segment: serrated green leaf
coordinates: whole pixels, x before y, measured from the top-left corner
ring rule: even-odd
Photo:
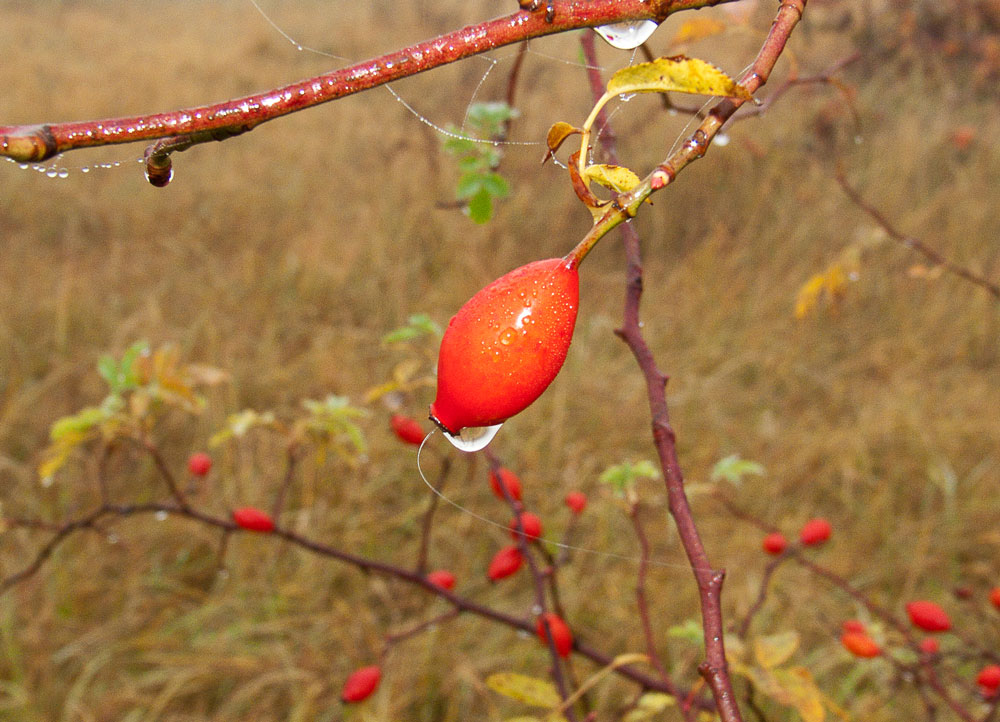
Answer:
[[[467,207],[469,216],[474,222],[482,224],[488,222],[492,215],[492,198],[488,191],[481,189],[477,193],[470,198]]]
[[[674,56],[629,66],[616,72],[607,84],[607,93],[614,95],[648,92],[680,92],[721,97],[729,97],[747,100],[751,98],[750,93],[718,68],[702,60],[680,56]]]
[[[532,706],[554,709],[560,706],[561,699],[554,685],[550,681],[512,672],[500,672],[489,676],[486,681],[486,685],[495,692]]]
[[[625,463],[609,467],[600,475],[599,481],[612,486],[619,492],[623,492],[640,478],[659,479],[659,473],[655,466],[649,460],[642,460],[634,463]]]
[[[733,454],[722,459],[715,464],[712,470],[710,479],[715,480],[724,479],[736,485],[740,484],[744,476],[751,474],[761,476],[765,473],[764,467],[756,462],[741,459],[738,454]]]

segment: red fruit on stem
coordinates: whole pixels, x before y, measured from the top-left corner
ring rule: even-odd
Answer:
[[[530,539],[538,539],[542,534],[542,524],[540,518],[536,515],[530,512],[522,512],[519,516],[524,533],[524,535]],[[509,527],[512,538],[517,541],[519,536],[517,522],[517,518],[510,522]]]
[[[774,532],[765,536],[762,542],[762,547],[765,552],[772,555],[779,555],[783,553],[787,547],[788,542],[785,536],[779,532]]]
[[[347,678],[342,689],[341,700],[346,703],[360,702],[373,694],[379,685],[381,677],[381,670],[379,666],[373,665],[357,669]]]
[[[842,631],[846,633],[852,632],[855,633],[865,633],[865,625],[859,620],[854,619],[850,620],[847,620],[842,623]]]
[[[522,485],[520,480],[514,473],[507,469],[500,467],[498,473],[490,470],[490,485],[495,496],[502,500],[505,500],[504,487],[511,498],[516,501],[520,501],[522,493]]]
[[[523,562],[523,556],[520,550],[517,546],[509,546],[501,549],[495,554],[488,567],[488,578],[492,581],[496,581],[512,575],[518,571]]]
[[[423,441],[426,434],[421,426],[415,419],[399,414],[393,414],[390,420],[391,427],[397,438],[405,443],[419,446]]]
[[[800,540],[802,544],[808,546],[821,544],[829,539],[832,533],[832,528],[830,522],[823,518],[816,518],[808,521],[804,524],[800,532]]]
[[[188,464],[188,471],[195,476],[204,476],[208,474],[212,466],[212,459],[207,453],[201,452],[196,452],[189,457]]]
[[[567,657],[570,653],[573,643],[572,633],[568,626],[559,616],[552,612],[547,612],[539,616],[536,625],[536,631],[543,644],[548,644],[545,627],[546,622],[557,652],[562,657]]]
[[[259,509],[252,507],[235,508],[232,512],[233,521],[240,527],[245,530],[261,532],[271,532],[274,528],[274,522],[268,514]]]
[[[951,626],[950,620],[944,609],[934,602],[923,600],[906,603],[905,608],[913,625],[925,631],[934,632],[947,631]]]
[[[587,496],[583,492],[577,491],[572,491],[567,494],[565,498],[565,503],[572,512],[577,515],[581,514],[587,506],[588,500]]]
[[[433,584],[444,589],[449,590],[454,588],[456,581],[455,577],[449,570],[437,570],[427,574],[427,579]]]
[[[930,637],[922,639],[919,645],[921,652],[928,655],[936,655],[940,650],[940,645],[937,639]]]
[[[1000,610],[1000,586],[994,588],[990,591],[989,596],[990,601],[994,607]]]
[[[978,674],[976,680],[978,685],[991,691],[995,691],[1000,688],[1000,666],[994,664],[983,667]]]
[[[431,416],[449,437],[459,437],[463,429],[469,429],[473,438],[484,438],[477,429],[497,425],[526,408],[547,388],[562,367],[572,338],[579,302],[579,276],[575,265],[564,259],[556,258],[533,262],[513,270],[476,293],[452,318],[443,336],[438,359],[438,383],[436,397],[430,408]]]
[[[841,637],[841,643],[850,653],[859,658],[873,658],[881,655],[881,647],[869,636],[863,632],[845,632]]]

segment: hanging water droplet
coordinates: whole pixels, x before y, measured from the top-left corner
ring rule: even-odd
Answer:
[[[501,427],[502,423],[497,425],[482,427],[468,427],[462,428],[457,436],[447,432],[444,434],[446,439],[456,448],[462,451],[469,452],[474,452],[485,448],[493,439]]]
[[[724,133],[718,133],[714,139],[713,144],[719,147],[723,147],[727,146],[730,142],[730,136]]]
[[[153,515],[157,521],[165,521],[168,517],[168,513],[163,510],[159,510]]]
[[[106,539],[109,544],[117,544],[120,538],[114,533],[109,533],[106,538]]]
[[[83,173],[89,173],[90,171],[90,167],[88,166],[84,166],[80,168],[80,171]]]
[[[63,168],[58,170],[58,177],[64,179],[68,177],[69,173],[67,169]]]
[[[538,604],[534,604],[531,608],[531,614],[535,616],[541,615],[544,610],[543,610],[542,606]]]
[[[651,20],[644,20],[610,24],[595,28],[595,31],[611,45],[616,48],[626,50],[634,49],[644,43],[658,27],[657,23]]]

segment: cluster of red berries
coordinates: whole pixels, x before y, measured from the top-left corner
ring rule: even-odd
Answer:
[[[832,526],[826,518],[814,518],[806,522],[802,527],[799,534],[799,541],[804,546],[817,546],[827,541],[832,536]],[[762,542],[762,548],[766,553],[777,556],[785,552],[788,546],[788,539],[781,532],[773,532],[766,535]]]

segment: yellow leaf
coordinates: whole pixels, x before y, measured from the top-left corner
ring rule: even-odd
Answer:
[[[801,667],[774,670],[774,678],[788,695],[788,704],[794,707],[805,722],[825,722],[826,712],[823,702],[823,695],[817,687],[808,669]]]
[[[725,31],[727,27],[725,23],[711,18],[696,18],[685,22],[681,25],[671,42],[672,45],[677,45],[694,42],[709,37],[719,34]]]
[[[659,58],[653,61],[630,66],[617,71],[608,82],[607,92],[612,95],[646,92],[665,92],[672,91],[749,100],[751,96],[748,91],[715,66],[699,59],[682,56],[675,56],[668,58]]]
[[[640,183],[640,178],[632,171],[626,167],[603,164],[596,164],[586,167],[583,176],[585,182],[595,182],[618,193],[629,192]]]
[[[625,717],[623,722],[641,722],[651,717],[667,708],[676,704],[676,699],[672,696],[664,693],[652,692],[647,692],[640,697],[637,701],[634,709],[629,712]]]
[[[794,314],[796,319],[803,319],[814,309],[823,290],[825,285],[825,274],[815,274],[800,288],[797,297]]]
[[[799,634],[793,630],[755,639],[753,644],[755,656],[759,664],[766,669],[771,669],[786,662],[798,648],[800,640]]]
[[[554,685],[546,680],[511,672],[495,673],[486,679],[486,686],[498,693],[529,705],[551,709],[557,708],[562,702]]]
[[[575,127],[563,121],[560,121],[551,126],[547,134],[546,142],[548,150],[543,162],[556,152],[568,136],[581,133],[581,129]]]

